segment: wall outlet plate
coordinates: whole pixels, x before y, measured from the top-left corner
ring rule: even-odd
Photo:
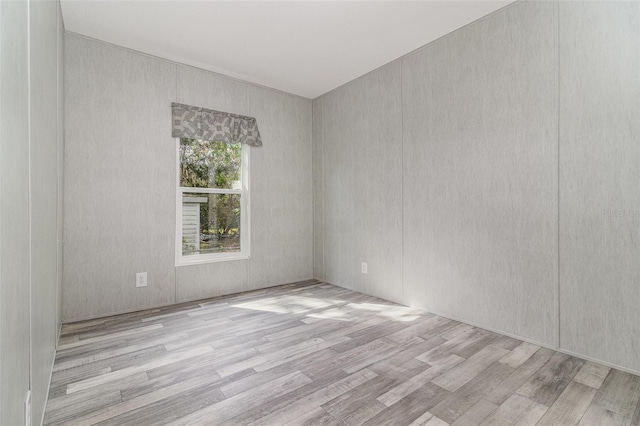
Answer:
[[[361,273],[363,274],[367,274],[368,267],[367,263],[363,262],[361,264]]]
[[[146,287],[147,285],[147,272],[138,272],[140,273],[136,273],[136,287]]]

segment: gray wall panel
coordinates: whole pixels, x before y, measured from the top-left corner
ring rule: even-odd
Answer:
[[[67,36],[65,46],[65,164],[64,271],[63,314],[66,321],[169,304],[175,301],[175,154],[175,141],[171,138],[170,105],[175,98],[176,82],[175,65],[109,45],[74,36]],[[135,288],[135,273],[148,271],[148,287]]]
[[[122,48],[69,34],[66,38],[66,79],[67,109],[66,114],[65,185],[64,320],[69,321],[231,293],[310,278],[312,273],[311,101],[255,86],[212,73],[154,58]],[[170,132],[170,103],[176,100],[183,103],[257,117],[264,143],[262,148],[251,148],[251,171],[252,251],[250,260],[175,267],[175,159],[176,143]],[[147,288],[134,288],[135,272],[149,272]]]
[[[248,114],[247,109],[247,84],[242,82],[230,79],[213,73],[182,65],[177,65],[177,101],[183,103],[200,107],[240,114]]]
[[[429,310],[554,346],[557,338],[557,127],[555,4],[548,2],[523,2],[438,41],[403,60],[404,150],[405,283],[411,303]]]
[[[177,302],[182,302],[196,300],[228,294],[236,293],[248,290],[247,269],[248,262],[244,260],[230,261],[209,263],[186,266],[181,266],[176,268],[176,290]]]
[[[40,424],[44,413],[60,321],[58,254],[61,212],[58,208],[58,177],[61,172],[58,153],[62,140],[59,130],[59,105],[61,93],[57,90],[61,77],[59,41],[63,31],[57,0],[23,2],[0,2],[0,165],[0,354],[0,425],[22,425],[26,423],[25,414],[28,408],[32,424]],[[26,408],[25,403],[28,390],[31,390],[31,406]]]
[[[322,97],[322,159],[324,170],[324,240],[325,278],[330,282],[366,293],[396,301],[403,301],[402,276],[402,201],[401,168],[402,160],[401,131],[401,65],[397,61]],[[361,262],[368,262],[368,274],[361,274]]]
[[[58,289],[57,274],[58,201],[57,197],[58,175],[58,78],[57,72],[58,6],[57,1],[33,1],[30,5],[30,59],[31,129],[30,133],[31,207],[31,361],[32,413],[33,423],[39,423],[43,416],[58,335]]]
[[[560,2],[560,10],[560,174],[561,344],[565,349],[635,370],[640,372],[640,293],[638,285],[640,279],[640,144],[640,4],[636,2]]]
[[[248,90],[248,107],[250,115],[256,117],[264,143],[261,148],[251,148],[250,160],[251,234],[251,258],[249,262],[249,288],[253,289],[309,279],[312,275],[313,262],[312,249],[313,232],[312,225],[312,165],[311,124],[312,118],[311,101],[266,89],[250,86]]]
[[[28,110],[29,106],[28,85],[28,2],[0,2],[0,213],[0,396],[0,425],[24,424],[24,403],[29,387],[29,340],[30,330],[29,301],[29,255],[30,249],[29,230],[29,133]]]

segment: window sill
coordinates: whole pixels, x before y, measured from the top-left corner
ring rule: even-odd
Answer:
[[[181,259],[176,262],[176,267],[181,267],[202,264],[224,262],[228,261],[249,260],[250,256],[243,254],[239,253],[235,253],[231,255],[224,255],[208,257],[199,257],[195,259]]]

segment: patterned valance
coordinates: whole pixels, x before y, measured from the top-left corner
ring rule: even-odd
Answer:
[[[176,103],[172,103],[172,137],[188,138],[211,141],[222,141],[228,143],[241,143],[253,146],[263,146],[255,118]]]

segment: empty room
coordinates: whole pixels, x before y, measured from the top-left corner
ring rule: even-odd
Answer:
[[[452,1],[0,0],[0,426],[63,425],[228,425],[303,426],[640,425],[640,1]]]

